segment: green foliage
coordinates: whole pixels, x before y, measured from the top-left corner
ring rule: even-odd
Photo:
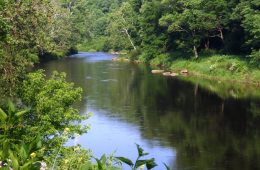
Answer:
[[[11,169],[9,168],[20,170],[34,169],[38,169],[40,164],[36,163],[42,158],[42,154],[43,152],[40,138],[37,138],[29,144],[24,144],[26,143],[15,141],[17,142],[12,141],[14,143],[7,143],[11,141],[1,141],[2,142],[0,154],[1,165],[3,169]]]
[[[39,135],[30,139],[30,142],[25,142],[19,137],[25,132],[24,127],[25,129],[25,124],[23,123],[27,120],[25,118],[29,111],[28,109],[23,109],[21,110],[16,107],[12,101],[8,100],[8,102],[0,108],[0,133],[1,131],[0,140],[0,159],[2,165],[6,164],[4,168],[23,169],[27,169],[31,168],[36,167],[35,163],[41,158],[43,151],[42,149],[41,136]]]
[[[242,23],[241,25],[248,34],[247,35],[245,38],[246,38],[246,44],[250,46],[250,48],[254,49],[255,50],[260,48],[258,41],[259,43],[260,39],[260,12],[259,10],[260,4],[258,1],[252,0],[247,0],[249,1],[242,0],[236,7],[233,13],[233,17],[234,19],[239,21]]]
[[[133,61],[137,60],[139,56],[140,56],[142,52],[141,53],[141,49],[138,48],[138,49],[130,51],[128,55],[127,53],[127,57],[132,61]]]
[[[260,68],[260,63],[259,65],[260,61],[260,50],[256,51],[253,51],[251,55],[249,56],[253,59],[250,59],[253,61],[251,61],[253,65],[254,65],[259,68]]]
[[[93,39],[90,41],[84,43],[84,42],[78,45],[77,47],[79,51],[98,52],[96,51],[105,51],[105,52],[109,51],[110,47],[109,46],[108,41],[106,37],[99,37],[95,39]]]
[[[69,148],[63,147],[67,140],[75,136],[75,134],[80,134],[85,133],[88,127],[80,125],[80,121],[86,119],[88,115],[84,116],[79,115],[77,110],[72,107],[75,101],[80,99],[81,93],[82,92],[81,88],[75,88],[73,84],[65,81],[65,74],[54,72],[52,77],[50,79],[46,80],[42,70],[37,72],[28,74],[19,90],[20,104],[14,104],[13,102],[9,101],[0,107],[0,144],[0,161],[5,164],[6,163],[6,168],[21,169],[39,169],[39,167],[64,167],[63,164],[65,159],[69,159],[71,168],[79,169],[84,164],[90,164],[90,152],[78,147]],[[34,137],[36,133],[38,137]]]
[[[141,47],[144,48],[145,53],[149,53],[149,54],[153,59],[155,53],[156,54],[164,52],[165,52],[166,48],[167,40],[166,30],[162,28],[159,24],[159,19],[162,17],[163,13],[163,7],[158,0],[155,0],[151,1],[145,1],[142,6],[141,6],[139,19],[140,23],[140,28],[139,33],[142,41],[141,43]]]
[[[87,127],[81,127],[80,125],[72,124],[72,122],[79,122],[87,118],[87,116],[80,116],[77,110],[72,107],[75,101],[79,100],[81,95],[82,89],[73,87],[73,83],[66,82],[64,73],[58,74],[60,73],[54,72],[52,76],[49,80],[46,80],[42,70],[34,73],[30,73],[23,82],[23,84],[20,90],[20,95],[24,103],[32,108],[31,115],[33,119],[29,121],[31,128],[35,132],[42,133],[45,135],[54,135],[53,139],[60,134],[62,134],[65,127],[71,128],[71,134],[76,133],[80,134],[87,131]]]
[[[135,44],[136,44],[133,38],[137,33],[137,27],[136,29],[137,23],[137,19],[136,21],[137,16],[132,7],[130,3],[126,2],[125,2],[121,4],[120,8],[112,12],[109,16],[109,24],[107,30],[108,33],[110,37],[110,43],[112,47],[112,48],[131,49],[131,48],[135,50],[136,48]]]
[[[161,54],[159,55],[153,59],[152,59],[150,63],[151,63],[151,65],[159,66],[168,67],[169,67],[171,60],[171,58],[169,54]]]
[[[139,146],[141,145],[136,144],[138,152],[138,156],[134,164],[130,159],[123,157],[115,157],[119,160],[128,165],[133,169],[131,170],[136,170],[140,167],[146,165],[146,167],[148,170],[152,169],[158,165],[155,162],[154,158],[150,159],[140,159],[143,157],[149,154],[147,153],[145,153],[143,149]]]
[[[0,71],[1,79],[0,84],[3,92],[10,96],[15,94],[15,88],[23,78],[24,74],[29,70],[26,69],[38,61],[38,57],[42,60],[49,58],[48,56],[62,57],[76,47],[77,43],[89,37],[88,21],[87,14],[83,5],[82,5],[84,1],[75,1],[74,3],[57,0],[53,1],[43,0],[28,1],[2,0],[0,6],[0,66]]]
[[[247,60],[241,59],[235,56],[220,55],[216,55],[210,57],[202,58],[198,60],[192,60],[194,61],[179,59],[174,61],[171,66],[171,70],[179,72],[183,69],[188,69],[190,72],[190,74],[197,75],[198,77],[198,75],[210,78],[227,80],[246,81],[259,82],[259,71],[255,67],[250,65]]]
[[[131,0],[121,2],[117,1],[113,1],[112,9],[106,6],[107,11],[103,9],[105,3],[96,2],[88,1],[93,10],[95,18],[92,23],[93,27],[92,36],[94,38],[101,36],[107,40],[107,49],[120,50],[124,50],[139,49],[143,52],[138,57],[132,56],[133,60],[137,58],[144,62],[148,62],[152,60],[152,64],[161,64],[159,55],[166,53],[177,53],[182,50],[185,54],[184,56],[191,56],[192,52],[196,58],[210,53],[211,55],[218,54],[249,54],[253,52],[252,57],[259,49],[259,26],[258,22],[259,16],[259,3],[254,0],[240,2],[223,0],[217,1],[199,0],[201,1],[194,0],[190,1],[180,0],[153,0],[149,1]],[[258,63],[253,56],[252,61],[257,65]],[[99,41],[91,41],[95,43],[99,44]],[[89,50],[94,49],[96,52],[96,48],[88,48]],[[100,17],[95,17],[99,14]]]
[[[95,159],[97,163],[97,167],[96,168],[99,170],[117,170],[121,169],[117,166],[115,166],[113,162],[115,162],[115,164],[120,164],[114,157],[113,155],[108,156],[104,155],[102,155],[100,159],[96,158]],[[95,169],[95,167],[94,165],[93,169]]]

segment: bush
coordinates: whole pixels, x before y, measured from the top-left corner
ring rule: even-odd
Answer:
[[[166,67],[170,66],[171,58],[169,54],[161,54],[159,55],[153,59],[152,59],[150,63],[151,63],[151,65],[161,66],[165,66]]]
[[[255,66],[259,68],[260,68],[260,50],[256,51],[253,51],[250,56],[251,60],[251,63]]]
[[[143,51],[141,55],[139,56],[139,60],[146,63],[150,61],[157,56],[160,55],[160,54],[157,49],[151,48],[147,49],[143,49]]]
[[[131,52],[127,55],[128,57],[131,61],[137,60],[138,58],[141,54],[141,50],[142,49],[138,48],[135,50],[129,51]]]

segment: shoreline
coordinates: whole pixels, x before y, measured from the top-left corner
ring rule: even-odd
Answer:
[[[232,74],[231,79],[229,76],[231,75],[223,76],[217,74],[215,75],[206,74],[198,71],[199,70],[194,70],[188,67],[178,67],[174,69],[174,68],[161,67],[148,63],[152,70],[151,71],[152,74],[159,74],[163,76],[174,77],[190,77],[199,78],[207,80],[220,81],[226,83],[232,83],[245,84],[252,85],[258,87],[260,87],[260,79],[253,79],[247,78],[251,76],[248,74],[242,74],[236,73],[236,75]],[[131,63],[139,64],[143,63],[144,65],[144,62],[137,60],[132,61],[126,57],[119,56],[113,58],[112,61],[127,62],[133,62]],[[178,61],[170,63],[173,65],[178,65]],[[251,71],[259,71],[259,77],[260,75],[260,70],[254,69]],[[194,62],[188,60],[184,62],[190,63]],[[230,74],[227,70],[226,74]],[[201,64],[197,63],[195,63],[199,65]]]

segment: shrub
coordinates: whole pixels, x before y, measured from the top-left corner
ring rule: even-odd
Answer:
[[[169,54],[161,54],[159,55],[153,59],[152,59],[150,63],[153,65],[159,66],[163,66],[168,67],[170,64],[171,59]]]
[[[259,68],[260,68],[260,50],[256,51],[253,51],[250,56],[251,60],[251,63],[255,66]]]
[[[129,51],[131,52],[127,55],[128,57],[131,61],[137,60],[138,58],[141,54],[141,50],[142,49],[138,48],[135,50]]]

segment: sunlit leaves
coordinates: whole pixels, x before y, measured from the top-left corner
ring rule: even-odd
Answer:
[[[23,83],[23,87],[21,89],[21,96],[25,103],[33,108],[33,116],[38,122],[36,125],[34,122],[35,120],[31,122],[32,126],[36,126],[45,134],[55,134],[58,130],[61,134],[67,125],[74,132],[82,133],[86,129],[76,125],[70,124],[75,121],[81,121],[87,117],[78,115],[78,111],[72,107],[75,102],[80,99],[82,90],[81,88],[75,88],[73,84],[66,82],[65,76],[64,72],[60,74],[56,72],[54,72],[50,80],[46,80],[43,73],[40,71],[35,73],[30,73],[27,78]]]
[[[115,158],[121,161],[126,164],[132,168],[132,170],[137,170],[138,168],[144,166],[145,164],[148,170],[152,169],[158,165],[155,163],[155,159],[154,158],[148,159],[140,159],[143,157],[149,154],[147,153],[145,153],[143,149],[143,148],[140,147],[140,145],[136,144],[137,149],[138,153],[138,156],[134,164],[130,159],[123,157],[117,157]]]
[[[133,166],[134,164],[130,159],[123,157],[116,157],[116,158],[130,166]]]

